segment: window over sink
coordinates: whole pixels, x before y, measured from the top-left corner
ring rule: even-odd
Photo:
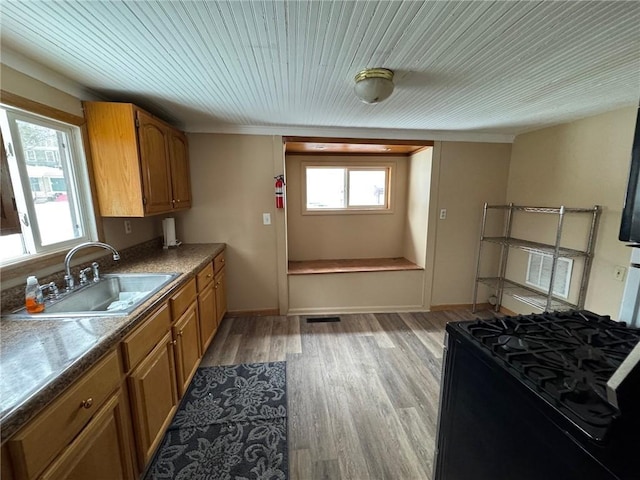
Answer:
[[[0,264],[8,264],[25,260],[33,256],[67,249],[79,243],[97,239],[96,225],[80,128],[76,126],[14,108],[0,105],[0,126],[2,141],[2,219],[7,221],[7,228],[3,227],[0,233]]]

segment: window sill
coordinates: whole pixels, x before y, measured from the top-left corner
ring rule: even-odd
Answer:
[[[389,214],[393,214],[394,210],[391,208],[352,208],[348,209],[326,209],[308,210],[304,209],[301,213],[303,215],[308,215],[313,216],[318,215],[322,216],[323,215],[366,215],[375,214],[380,215]]]
[[[366,272],[395,271],[423,270],[423,268],[402,257],[394,258],[353,259],[316,260],[298,261],[288,261],[288,274],[293,275],[316,274],[339,273]]]
[[[67,251],[58,251],[44,254],[35,255],[22,259],[0,265],[0,273],[3,284],[16,278],[26,279],[26,276],[37,274],[42,270],[55,265],[62,265]]]

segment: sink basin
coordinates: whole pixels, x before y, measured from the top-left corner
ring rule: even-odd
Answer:
[[[131,313],[141,304],[178,276],[180,274],[134,274],[103,274],[100,281],[81,287],[60,299],[46,305],[45,312],[38,314],[28,314],[24,308],[6,317],[37,318],[44,318],[68,316],[125,316]]]

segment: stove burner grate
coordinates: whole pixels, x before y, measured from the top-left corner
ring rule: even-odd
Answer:
[[[464,322],[463,328],[486,349],[503,361],[505,368],[549,401],[587,433],[596,436],[595,430],[607,428],[619,414],[618,410],[607,401],[605,384],[640,339],[640,330],[628,328],[622,324],[586,311],[526,315],[468,322]]]

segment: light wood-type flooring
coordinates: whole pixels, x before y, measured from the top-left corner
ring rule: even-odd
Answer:
[[[467,310],[443,312],[340,315],[341,321],[336,323],[306,323],[306,317],[289,316],[225,318],[203,361],[203,366],[286,360],[289,425],[289,456],[291,480],[323,479],[340,480],[393,479],[430,479],[436,431],[444,327],[446,322],[493,316],[493,312],[483,312],[475,315]]]

